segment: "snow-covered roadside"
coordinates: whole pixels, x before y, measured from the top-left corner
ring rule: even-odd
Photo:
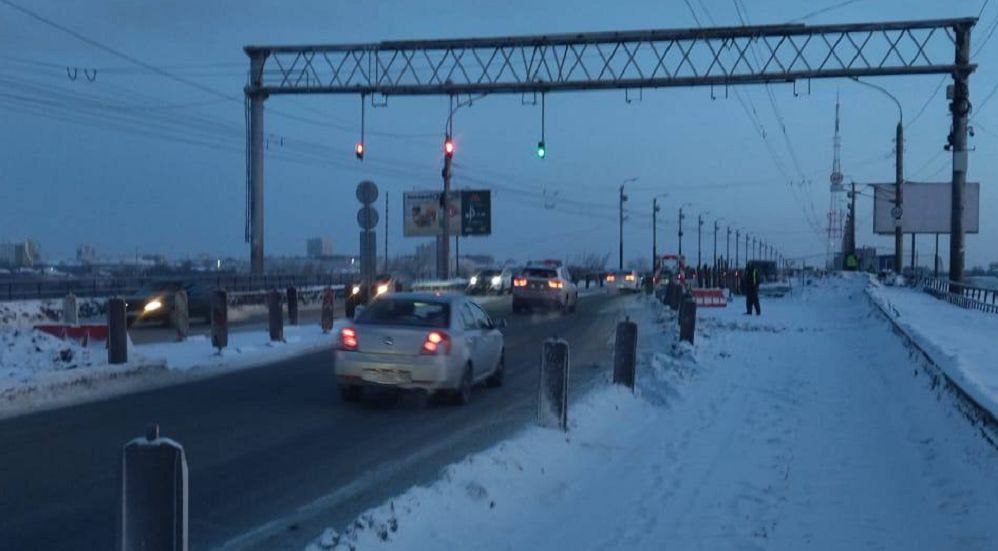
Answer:
[[[656,318],[664,317],[650,306],[630,313],[639,323],[639,384],[635,396],[620,388],[601,387],[573,404],[568,434],[532,427],[507,441],[446,468],[441,479],[427,487],[417,487],[364,514],[348,526],[325,531],[308,549],[551,549],[768,548],[994,548],[998,544],[997,453],[946,401],[937,401],[928,379],[912,368],[906,349],[864,298],[865,280],[832,278],[785,299],[763,301],[763,317],[746,317],[739,308],[701,309],[696,351],[672,345]]]
[[[867,289],[870,297],[881,306],[899,328],[921,348],[943,372],[981,407],[987,409],[994,419],[998,419],[998,361],[995,357],[995,340],[998,336],[998,315],[965,309],[936,298],[920,290],[873,285]]]
[[[331,346],[333,336],[323,333],[317,325],[303,326],[285,326],[284,331],[285,342],[271,343],[267,331],[230,332],[228,347],[218,354],[206,336],[194,336],[183,342],[129,345],[129,363],[121,365],[108,365],[106,348],[100,345],[88,348],[28,329],[0,331],[0,419],[39,410],[79,403],[253,367],[290,358]],[[12,342],[4,343],[4,335],[14,336]]]

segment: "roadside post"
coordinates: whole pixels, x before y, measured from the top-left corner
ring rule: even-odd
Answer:
[[[635,383],[636,350],[637,342],[637,325],[628,318],[617,324],[614,351],[613,383],[624,385],[633,390]]]
[[[184,289],[180,289],[175,293],[174,302],[173,321],[176,329],[178,342],[186,340],[189,334],[189,306],[187,293]]]
[[[690,293],[685,293],[682,298],[681,306],[679,310],[680,340],[686,341],[693,345],[694,341],[697,308],[695,299]]]
[[[679,310],[683,289],[681,285],[674,282],[670,282],[667,297],[667,303],[671,310],[675,311]]]
[[[335,309],[335,294],[331,288],[326,288],[324,292],[321,311],[321,326],[323,333],[329,333],[332,329],[334,323]]]
[[[188,551],[188,469],[183,447],[173,439],[160,437],[158,425],[151,425],[144,437],[139,437],[125,444],[122,451],[120,470],[120,550],[125,551]]]
[[[299,316],[298,289],[292,285],[287,288],[287,299],[288,321],[288,325],[293,326],[297,326],[299,323]]]
[[[108,334],[108,364],[123,364],[127,362],[127,345],[128,337],[127,333],[126,304],[123,298],[113,298],[108,300],[107,314]]]
[[[566,340],[555,338],[544,339],[542,346],[538,409],[538,423],[542,426],[567,431],[567,408],[569,373],[569,346]]]
[[[223,289],[217,289],[212,293],[211,310],[211,339],[212,345],[220,355],[222,349],[226,347],[228,339],[227,300],[227,292]]]
[[[281,303],[281,295],[275,288],[268,292],[267,298],[269,329],[270,341],[283,341],[283,315]]]
[[[72,293],[68,293],[63,300],[63,323],[70,325],[78,325],[78,317],[79,311],[76,296]]]

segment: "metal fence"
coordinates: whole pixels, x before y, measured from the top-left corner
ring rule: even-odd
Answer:
[[[998,314],[998,290],[986,288],[970,286],[966,284],[937,278],[922,278],[917,281],[917,286],[939,298],[964,308],[974,309],[993,314]]]
[[[356,280],[356,274],[344,273],[308,275],[296,274],[273,274],[261,275],[239,274],[205,274],[195,273],[171,276],[96,277],[46,278],[42,277],[24,278],[12,278],[0,280],[0,300],[47,299],[59,298],[71,293],[79,297],[101,297],[133,294],[147,284],[165,281],[205,284],[236,292],[256,291],[275,288],[340,285]]]

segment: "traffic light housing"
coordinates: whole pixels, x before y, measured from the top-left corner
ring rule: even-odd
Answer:
[[[355,147],[355,155],[358,160],[363,160],[365,151],[365,146],[363,142],[358,142]]]
[[[542,140],[537,143],[537,155],[539,159],[544,159],[546,155],[546,151],[545,142]]]
[[[445,140],[443,146],[445,157],[449,159],[452,158],[456,147],[452,138],[448,136]]]

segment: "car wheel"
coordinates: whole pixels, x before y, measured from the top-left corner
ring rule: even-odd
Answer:
[[[363,390],[361,386],[340,386],[339,390],[341,398],[344,402],[357,402],[362,398]]]
[[[494,371],[486,380],[486,384],[491,387],[499,387],[503,385],[505,368],[504,365],[504,351],[500,353],[500,358]]]
[[[472,367],[470,363],[465,366],[466,367],[458,388],[454,393],[454,404],[463,406],[470,403],[473,383]]]

